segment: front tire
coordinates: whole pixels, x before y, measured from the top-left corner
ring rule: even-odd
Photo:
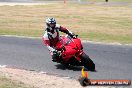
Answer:
[[[91,71],[95,71],[95,65],[93,61],[89,58],[89,56],[84,53],[83,53],[81,57],[81,61],[84,67]]]

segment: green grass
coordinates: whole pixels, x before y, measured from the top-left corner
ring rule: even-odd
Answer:
[[[20,82],[15,82],[11,80],[4,77],[0,77],[0,88],[34,88],[32,87],[27,87],[24,83]]]
[[[110,2],[132,2],[132,0],[107,0]],[[105,2],[105,0],[80,0],[83,1],[88,1],[101,2]]]
[[[132,41],[131,36],[121,36],[113,35],[113,36],[108,34],[98,33],[94,32],[90,32],[90,33],[80,35],[82,39],[87,40],[91,40],[92,42],[94,38],[94,41],[100,42],[99,41],[105,42],[109,42],[109,44],[112,40],[114,42],[121,41],[121,43],[125,43],[130,44]],[[86,37],[89,36],[88,38]]]
[[[93,40],[91,41],[111,42],[130,43],[132,43],[132,11],[130,7],[128,6],[112,6],[98,6],[93,4],[89,5],[75,4],[51,4],[47,5],[27,6],[0,6],[0,35],[13,35],[26,36],[41,37],[44,31],[45,23],[45,19],[48,17],[55,17],[58,23],[68,28],[72,31],[79,35],[82,39]]]

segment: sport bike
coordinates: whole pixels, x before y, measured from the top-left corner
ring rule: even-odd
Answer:
[[[57,55],[56,56],[56,60],[52,60],[55,62],[63,64],[67,66],[71,66],[69,65],[76,66],[83,66],[89,70],[91,71],[95,71],[95,65],[94,63],[87,54],[83,51],[83,47],[81,41],[78,37],[78,35],[76,35],[76,38],[73,38],[67,35],[68,36],[61,36],[61,38],[60,43],[57,43],[56,46],[57,52],[53,54]]]

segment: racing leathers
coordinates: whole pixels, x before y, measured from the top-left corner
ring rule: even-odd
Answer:
[[[59,31],[60,31],[67,34],[72,37],[73,37],[76,35],[70,31],[66,28],[57,24],[55,25],[57,26],[55,26],[53,31],[49,31],[48,28],[48,26],[46,29],[44,34],[42,38],[44,43],[44,45],[45,43],[50,52],[52,56],[52,60],[53,59],[57,58],[54,56],[54,52],[57,51],[56,48],[56,44],[60,42],[60,40],[61,40]]]

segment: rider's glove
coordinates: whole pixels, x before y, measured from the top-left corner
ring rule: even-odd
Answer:
[[[56,50],[54,50],[53,53],[52,57],[52,61],[55,62],[57,61],[57,57],[58,59],[61,55],[61,52]]]
[[[57,56],[61,56],[61,51],[56,50],[52,52],[54,53],[53,54]]]
[[[76,38],[78,38],[76,37],[78,36],[73,33],[71,33],[70,36],[71,37],[75,39]]]

